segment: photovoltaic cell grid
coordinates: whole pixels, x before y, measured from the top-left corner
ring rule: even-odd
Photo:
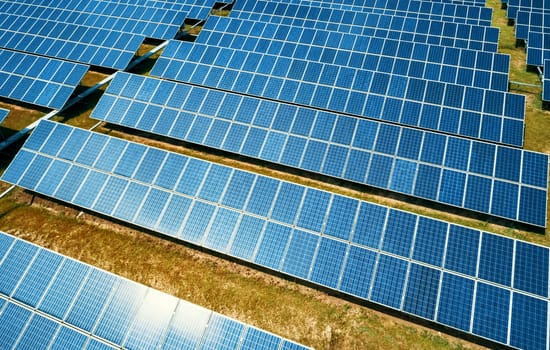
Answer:
[[[270,6],[260,7],[265,2],[257,1],[258,7],[248,11],[233,8],[229,17],[247,19],[255,21],[279,23],[325,30],[335,31],[341,33],[351,33],[366,36],[388,37],[388,38],[447,46],[466,48],[491,52],[498,52],[499,29],[487,26],[474,26],[467,24],[459,24],[446,21],[429,20],[372,13],[366,14],[352,13],[348,15],[336,11],[335,14],[323,16],[321,11],[310,11],[311,7],[305,7],[302,14],[307,17],[300,17],[295,8],[291,7],[284,11],[277,12]]]
[[[185,20],[186,13],[159,8],[138,6],[133,4],[121,4],[112,2],[75,0],[66,3],[50,4],[40,1],[27,0],[28,4],[17,1],[8,1],[0,5],[0,12],[26,17],[35,18],[67,24],[79,25],[92,28],[103,29],[136,34],[159,39],[170,39],[174,38]]]
[[[548,248],[459,226],[401,211],[235,169],[51,122],[41,122],[3,175],[3,180],[54,198],[290,275],[367,300],[498,342],[521,348],[546,349],[548,342],[548,301],[549,253]]]
[[[463,6],[447,3],[439,3],[428,1],[409,1],[391,2],[383,4],[371,2],[364,7],[339,7],[311,1],[297,1],[292,4],[274,1],[258,1],[257,5],[253,0],[243,0],[235,3],[234,9],[239,11],[243,10],[262,14],[266,9],[280,15],[284,15],[304,19],[313,19],[317,18],[321,21],[331,20],[335,22],[349,23],[350,18],[364,18],[366,14],[375,13],[393,16],[400,16],[425,19],[487,26],[491,26],[492,10],[488,8]]]
[[[32,104],[60,110],[65,104],[83,77],[87,72],[90,66],[65,61],[37,56],[29,54],[0,49],[0,96]]]
[[[0,346],[4,349],[144,349],[272,349],[299,350],[305,347],[177,298],[125,279],[0,232],[0,270],[3,277],[0,283]]]
[[[427,132],[255,98],[119,72],[114,79],[92,113],[90,117],[112,123],[293,167],[372,186],[539,226],[545,226],[547,189],[548,157],[542,154]]]
[[[30,53],[69,60],[114,69],[125,69],[145,38],[144,36],[104,29],[94,28],[84,25],[62,23],[62,22],[5,13],[0,13],[0,47]]]
[[[248,51],[262,53],[280,52],[284,56],[297,58],[349,67],[359,68],[468,86],[504,91],[508,91],[508,79],[510,55],[448,47],[382,38],[368,37],[352,34],[343,34],[329,31],[225,17],[212,17],[206,22],[195,42],[215,46],[219,46],[237,49],[243,48]]]
[[[265,54],[197,43],[171,41],[153,67],[151,75],[190,83],[308,106],[406,125],[447,132],[479,139],[482,119],[491,119],[503,127],[496,130],[502,143],[522,147],[523,141],[525,99],[523,95],[413,78],[382,72],[310,61],[278,54]],[[417,114],[402,113],[405,104],[415,105]],[[453,130],[446,130],[446,123],[449,119],[453,122],[460,120]],[[422,117],[427,121],[420,124]]]
[[[516,39],[520,39],[527,40],[530,32],[542,33],[550,33],[550,12],[540,12],[522,11],[518,11],[515,26],[516,31],[515,32]]]

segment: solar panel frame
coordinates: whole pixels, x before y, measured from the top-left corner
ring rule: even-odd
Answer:
[[[479,252],[483,245],[484,238],[493,234],[460,226],[349,198],[361,206],[356,223],[375,223],[366,218],[373,216],[381,216],[382,229],[356,228],[351,232],[349,241],[328,235],[325,231],[315,231],[295,225],[302,225],[301,217],[308,213],[300,209],[309,195],[312,199],[329,196],[331,204],[335,199],[346,197],[254,174],[257,181],[269,181],[274,183],[276,188],[270,201],[271,212],[283,208],[288,199],[301,203],[294,212],[287,210],[283,222],[275,219],[271,213],[268,217],[253,215],[247,208],[243,211],[197,197],[183,194],[180,189],[164,189],[152,184],[141,183],[150,188],[150,192],[165,192],[172,198],[166,202],[164,211],[175,211],[182,207],[171,199],[184,200],[187,204],[182,220],[169,231],[158,231],[162,216],[145,228],[204,247],[209,231],[216,216],[222,212],[233,211],[243,217],[256,218],[264,222],[260,235],[248,244],[254,251],[249,262],[282,272],[287,246],[296,232],[301,231],[318,236],[318,244],[308,245],[317,251],[320,243],[324,252],[330,247],[344,247],[357,257],[332,262],[340,273],[336,290],[407,313],[423,318],[431,315],[430,308],[434,300],[430,293],[422,295],[421,299],[431,303],[420,309],[405,308],[404,299],[413,298],[418,289],[410,288],[405,281],[412,276],[410,270],[421,268],[439,276],[438,295],[445,284],[445,275],[463,281],[474,287],[483,288],[490,293],[470,294],[460,298],[452,297],[436,298],[436,311],[433,318],[429,319],[483,338],[513,346],[526,341],[531,345],[541,341],[547,342],[549,335],[543,334],[544,339],[528,337],[532,329],[548,328],[548,289],[543,291],[544,295],[538,295],[485,280],[477,275]],[[408,252],[402,252],[406,257],[392,254],[385,242],[386,223],[399,224],[390,218],[409,217],[415,224],[415,234],[420,220],[426,220],[434,225],[444,225],[449,247],[456,247],[458,254],[453,257],[444,247],[444,267],[434,266],[411,258],[414,247]],[[3,180],[16,184],[26,175],[19,169],[33,169],[34,159],[49,158],[54,162],[67,162],[67,160],[37,152],[55,128],[67,128],[74,132],[76,128],[50,122],[42,122],[35,137],[31,136],[3,176]],[[484,321],[487,310],[493,308],[481,304],[493,299],[490,295],[505,294],[509,302],[511,294],[533,304],[539,304],[546,308],[545,313],[533,315],[518,307],[503,310],[507,322],[495,332],[493,328],[480,328]],[[133,178],[110,173],[103,173],[108,177],[118,181],[107,181],[101,190],[97,190],[81,185],[79,192],[93,192],[97,198],[119,187],[115,183],[138,183]],[[473,254],[473,276],[468,275],[467,269],[456,270],[465,263],[463,245],[471,241],[476,249],[466,251]],[[462,327],[442,313],[452,310],[454,316],[461,310],[467,313],[468,326]],[[529,271],[536,279],[544,282],[548,280],[548,260],[538,262],[546,268]],[[186,162],[205,165],[209,168],[218,168],[222,166],[168,152],[160,151],[179,157]],[[373,234],[379,237],[375,247],[359,244],[359,237]],[[349,292],[350,280],[356,281],[356,275],[362,277],[371,276],[360,285],[367,287]],[[319,285],[321,281],[312,281],[311,268],[320,268],[325,258],[317,264],[313,255],[307,280]],[[391,289],[386,279],[398,275],[400,279],[392,281],[393,285],[403,283],[403,290]],[[508,238],[501,238],[513,242],[514,246],[524,244],[545,250],[549,248]],[[446,293],[454,289],[461,293],[468,293],[468,286],[456,285],[452,288],[445,287]],[[93,167],[84,166],[76,162],[71,165],[93,173],[102,172]],[[247,172],[232,168],[230,178]],[[81,131],[87,136],[79,143],[80,150],[92,133]],[[232,248],[226,244],[219,252],[228,255]],[[110,207],[100,213],[111,216],[115,207]],[[35,192],[36,184],[29,183],[27,189]],[[329,211],[333,210],[329,204],[323,216],[325,221]],[[341,249],[335,248],[335,257],[342,257]],[[446,311],[440,300],[451,303]],[[51,178],[47,175],[41,177],[62,182],[62,178]],[[144,203],[155,197],[148,194]],[[511,318],[523,321],[511,323]],[[88,210],[97,211],[93,204]],[[120,140],[128,146],[135,144]],[[136,168],[140,162],[134,158]],[[186,187],[186,183],[180,181],[181,186]],[[138,211],[137,218],[143,213]]]
[[[459,97],[458,105],[449,99],[454,84],[429,81],[359,68],[343,67],[332,64],[308,61],[304,59],[285,57],[284,53],[265,54],[196,43],[171,41],[151,70],[151,75],[164,78],[266,98],[363,117],[433,130],[443,131],[469,137],[491,139],[480,134],[481,115],[497,117],[506,132],[500,132],[503,143],[516,146],[523,145],[523,123],[525,100],[523,95],[469,87],[456,87],[453,91],[453,98]],[[401,116],[399,104],[420,103],[423,107],[423,113],[409,121]],[[462,123],[459,130],[450,131],[438,121],[445,119],[444,113],[458,113]],[[307,68],[297,70],[303,77],[293,75],[289,68],[301,64],[307,64]],[[386,93],[390,80],[400,86],[406,86],[406,90],[400,89]],[[482,104],[488,97],[504,102],[504,109],[502,104]],[[248,64],[250,57],[257,58],[262,62]],[[426,92],[441,91],[441,95]]]
[[[227,349],[240,349],[250,345],[262,349],[282,348],[305,349],[309,348],[204,308],[102,270],[14,237],[0,231],[1,252],[0,259],[0,269],[14,265],[22,268],[16,272],[11,269],[14,283],[10,285],[5,284],[0,296],[0,329],[10,325],[10,334],[3,333],[3,346],[41,348],[50,345],[54,348],[91,349],[99,346],[104,349],[132,348],[136,349],[169,348],[191,346],[206,346],[208,342],[214,341],[216,332],[223,332],[226,336],[235,338],[237,342],[231,345],[224,343]],[[63,298],[68,301],[65,315],[52,312],[45,306],[49,301],[60,304]],[[21,291],[32,287],[36,302],[30,302]],[[66,291],[64,295],[56,294],[55,290]],[[225,336],[217,340],[229,341]]]
[[[59,110],[64,106],[81,80],[88,71],[89,66],[8,50],[0,49],[0,96],[36,105]]]

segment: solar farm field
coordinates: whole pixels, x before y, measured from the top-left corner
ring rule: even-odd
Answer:
[[[548,74],[533,57],[544,57],[547,48],[530,37],[545,30],[537,21],[546,10],[509,1],[507,11],[499,1],[408,1],[394,2],[319,0],[236,1],[230,4],[190,0],[142,0],[137,4],[108,0],[51,5],[44,0],[0,3],[0,59],[0,132],[0,331],[0,348],[58,348],[335,349],[397,348],[404,349],[550,348],[548,202],[549,112],[543,108]],[[517,36],[522,30],[530,33],[527,39]],[[54,299],[65,293],[66,302]],[[157,310],[157,323],[149,322]]]

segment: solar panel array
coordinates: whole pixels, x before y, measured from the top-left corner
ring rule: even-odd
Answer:
[[[5,349],[136,349],[269,349],[292,350],[307,349],[305,347],[177,298],[125,279],[16,238],[0,231],[0,269],[2,276],[0,283],[0,348]]]
[[[310,61],[281,54],[264,54],[197,43],[171,41],[151,71],[151,75],[272,99],[375,119],[380,119],[405,125],[418,126],[428,129],[443,131],[442,121],[447,119],[447,114],[458,114],[461,125],[472,124],[478,133],[482,118],[498,118],[500,124],[512,127],[501,132],[501,138],[509,138],[506,143],[518,146],[523,145],[523,124],[525,97],[521,95],[439,82],[427,81],[423,79],[399,76],[392,74]],[[404,103],[421,105],[430,121],[421,126],[418,120],[406,120],[401,113]],[[453,131],[459,135],[480,137],[470,129]]]
[[[449,22],[491,26],[492,10],[488,8],[463,6],[455,4],[429,1],[422,1],[378,2],[372,1],[363,3],[361,7],[341,7],[336,5],[311,1],[295,1],[293,4],[275,1],[261,1],[243,0],[235,2],[231,15],[233,17],[233,11],[248,11],[258,13],[270,12],[302,19],[318,19],[322,21],[328,20],[345,23],[351,18],[364,18],[366,14],[375,13],[394,16],[405,16],[411,18],[417,18],[433,20],[441,20]]]
[[[232,17],[257,21],[279,23],[318,29],[336,31],[340,33],[351,33],[366,36],[380,36],[411,41],[487,51],[497,53],[498,47],[499,29],[486,26],[475,26],[467,24],[460,24],[444,21],[428,20],[391,15],[368,13],[364,17],[352,12],[349,17],[337,12],[336,18],[328,15],[324,16],[319,12],[305,13],[306,19],[302,17],[296,17],[295,8],[291,8],[283,12],[278,12],[268,6],[260,12],[250,12],[233,9],[230,16]]]
[[[160,39],[170,39],[174,38],[183,24],[186,16],[185,12],[149,6],[145,7],[129,3],[125,4],[95,0],[87,1],[77,0],[61,3],[51,3],[50,1],[28,0],[24,2],[16,1],[6,2],[0,5],[0,12],[30,18],[39,18],[43,21],[55,22],[76,25],[83,27],[102,29],[141,35],[148,37]]]
[[[237,18],[219,17],[212,17],[203,26],[200,34],[195,42],[215,46],[221,46],[235,49],[246,48],[252,52],[269,53],[280,50],[282,54],[315,62],[328,63],[346,67],[360,68],[431,80],[503,91],[508,91],[508,76],[511,56],[502,54],[425,44],[393,39],[369,37],[353,34],[342,34],[332,31],[245,20]]]
[[[516,39],[525,41],[527,48],[527,64],[532,66],[543,67],[545,60],[550,59],[550,33],[548,32],[549,8],[543,1],[535,0],[510,0],[507,4],[507,17],[512,21],[516,23]]]
[[[481,0],[461,1],[452,0],[452,1],[441,0],[429,1],[401,1],[396,3],[391,1],[375,1],[371,0],[367,1],[340,1],[328,1],[324,0],[320,1],[312,0],[308,1],[292,0],[274,0],[274,2],[300,4],[304,3],[310,6],[323,6],[335,9],[346,9],[356,11],[368,11],[371,7],[375,10],[383,10],[387,8],[395,8],[399,9],[412,8],[413,10],[425,12],[430,10],[432,6],[437,5],[439,6],[451,4],[482,7],[485,6],[485,1]]]
[[[464,227],[243,171],[52,122],[41,122],[3,175],[2,180],[75,205],[305,280],[510,346],[544,350],[548,345],[549,248]]]
[[[92,113],[92,118],[182,140],[326,175],[492,215],[543,227],[546,222],[548,156],[544,154],[391,125],[272,101],[126,73],[119,71]],[[490,125],[487,130],[494,130],[496,126]]]
[[[8,50],[0,49],[0,96],[40,106],[56,109],[61,109],[65,104],[83,77],[87,73],[89,66]]]
[[[529,32],[544,33],[548,33],[550,30],[550,13],[544,12],[518,11],[515,23],[515,33],[516,39],[528,40]]]

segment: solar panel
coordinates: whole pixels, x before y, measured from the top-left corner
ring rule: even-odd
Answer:
[[[7,110],[0,108],[0,124],[4,123],[3,122],[7,117],[10,111],[8,110]]]
[[[516,19],[518,11],[543,12],[547,7],[543,1],[537,0],[508,0],[507,5],[507,12],[506,17],[510,19]]]
[[[267,53],[273,52],[274,48],[279,48],[283,55],[307,60],[379,71],[431,80],[503,91],[508,91],[509,55],[433,45],[384,38],[366,37],[354,34],[339,34],[329,31],[271,23],[266,23],[226,17],[213,17],[206,22],[195,42],[215,46],[222,46],[235,49],[243,48],[250,52]]]
[[[125,69],[138,50],[145,37],[140,35],[131,34],[107,29],[93,28],[86,25],[64,23],[57,21],[6,13],[0,13],[0,47],[29,53],[58,58],[114,69]]]
[[[544,65],[543,87],[542,96],[542,100],[545,101],[550,101],[550,60],[545,60]]]
[[[493,118],[505,128],[500,134],[508,139],[507,144],[518,146],[523,145],[523,121],[525,105],[525,96],[517,94],[482,89],[401,76],[367,69],[366,65],[361,68],[346,67],[287,56],[282,50],[266,54],[196,43],[171,41],[152,69],[150,75],[266,98],[345,113],[367,118],[382,120],[433,130],[444,131],[444,124],[448,114],[453,114],[451,118],[460,120],[460,128],[455,134],[472,137],[479,137],[481,119]],[[418,116],[405,117],[401,111],[404,104],[416,104],[428,120],[420,124]]]
[[[430,20],[391,15],[371,13],[365,14],[354,12],[342,14],[338,12],[334,14],[326,13],[320,9],[316,10],[306,7],[300,13],[298,8],[289,7],[284,11],[279,11],[263,2],[257,0],[252,10],[241,10],[237,7],[232,9],[230,16],[237,18],[247,19],[255,21],[279,23],[325,30],[336,31],[340,33],[352,33],[367,36],[389,37],[396,39],[479,50],[494,52],[498,52],[498,45],[499,29],[486,26],[477,26],[466,24],[460,24],[444,21]]]
[[[186,13],[149,6],[145,7],[134,4],[122,4],[113,2],[93,1],[83,2],[56,3],[54,4],[42,2],[40,4],[26,3],[15,1],[7,1],[0,5],[0,12],[31,18],[39,18],[44,21],[50,21],[55,22],[59,25],[65,24],[84,25],[90,28],[104,29],[135,34],[158,39],[173,39],[185,21]]]
[[[52,122],[41,122],[3,175],[3,180],[42,194],[188,242],[320,285],[485,338],[515,347],[543,348],[547,345],[549,258],[548,248],[452,224],[331,193],[266,177]]]
[[[92,118],[181,140],[211,147],[334,177],[485,213],[503,216],[496,206],[491,210],[489,203],[504,195],[497,191],[491,192],[492,183],[512,181],[517,192],[525,183],[520,177],[521,169],[535,167],[529,160],[541,158],[541,168],[532,171],[547,174],[546,156],[536,153],[392,125],[250,97],[125,73],[118,73],[91,114]],[[542,178],[535,193],[539,194],[538,204],[530,206],[530,223],[544,226],[546,209],[545,200],[546,182]],[[474,184],[478,177],[489,183],[482,194]],[[517,202],[509,202],[511,216],[507,215],[509,219],[516,220]],[[405,107],[415,114],[413,107]],[[527,203],[526,198],[519,208]]]
[[[330,18],[337,22],[339,21],[338,17],[345,18],[349,18],[354,16],[352,12],[357,13],[357,16],[361,17],[368,13],[378,13],[393,16],[405,16],[411,18],[418,18],[447,21],[455,23],[461,23],[490,26],[492,17],[492,10],[488,8],[461,6],[456,4],[427,1],[408,1],[392,2],[370,1],[362,2],[361,6],[340,6],[333,4],[324,3],[312,1],[293,1],[293,3],[287,3],[280,1],[259,2],[255,5],[253,1],[247,0],[236,2],[234,9],[239,11],[244,9],[253,12],[260,13],[259,9],[267,8],[271,8],[279,14],[284,14],[303,19],[305,12],[309,11],[320,12],[323,18]]]
[[[0,270],[3,276],[0,286],[0,328],[2,335],[0,342],[1,348],[34,349],[182,349],[310,349],[303,346],[196,305],[104,271],[0,232]]]
[[[550,59],[550,33],[545,33],[529,32],[528,36],[527,47],[527,64],[529,65],[543,67],[544,61]]]
[[[320,0],[303,1],[297,0],[271,0],[276,2],[300,4],[303,3],[319,6],[327,6],[334,9],[350,9],[355,11],[366,10],[371,7],[378,9],[391,8],[402,8],[407,5],[411,8],[411,5],[418,7],[429,6],[426,1],[411,1],[395,3],[390,1],[342,1],[338,0],[334,1]],[[437,0],[431,2],[435,4],[447,5],[451,4],[483,7],[486,5],[484,0],[459,1],[455,0],[451,1],[445,0]]]
[[[32,104],[55,109],[60,109],[64,106],[76,87],[87,72],[89,67],[85,65],[27,54],[8,50],[0,49],[0,96]]]
[[[205,19],[209,16],[212,9],[217,2],[223,6],[227,4],[225,1],[207,0],[180,0],[175,2],[160,0],[102,0],[105,2],[109,2],[129,4],[134,4],[143,7],[151,7],[156,8],[169,9],[185,13],[187,14],[186,18],[201,19]]]
[[[516,20],[515,24],[516,32],[516,39],[528,40],[528,36],[530,32],[543,33],[548,33],[550,30],[550,12],[540,12],[522,11],[518,11]]]

